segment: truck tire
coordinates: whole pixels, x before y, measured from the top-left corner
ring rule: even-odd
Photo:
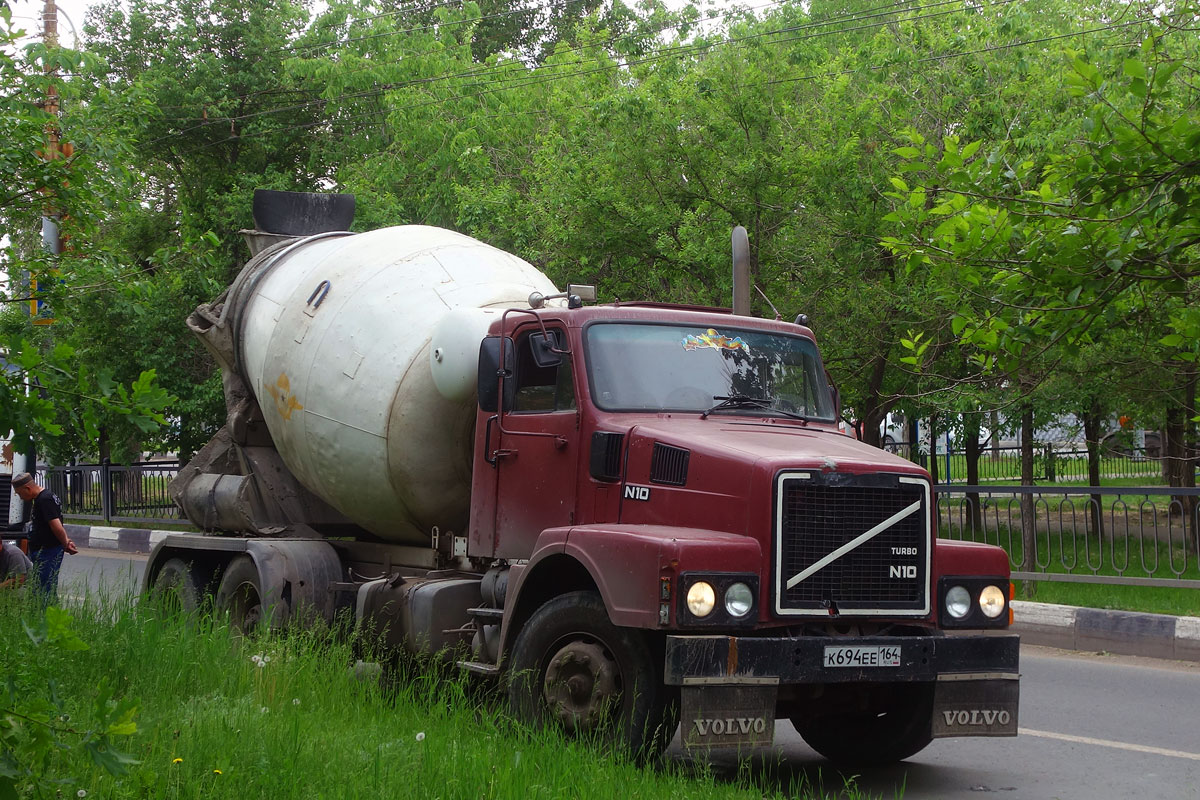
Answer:
[[[196,612],[201,606],[205,591],[207,579],[194,565],[181,558],[171,558],[162,565],[155,578],[150,593],[151,599],[167,611],[189,614]]]
[[[862,688],[847,684],[827,687],[828,693],[804,715],[790,718],[794,727],[807,744],[827,759],[839,764],[854,766],[872,766],[889,764],[908,758],[926,747],[932,740],[932,719],[933,683],[912,683],[873,687],[865,708],[848,710],[847,706],[856,705],[854,695]]]
[[[231,627],[240,633],[249,633],[262,626],[266,627],[287,617],[287,609],[278,607],[267,608],[264,604],[262,582],[256,565],[250,555],[240,555],[233,559],[225,570],[216,593],[216,605],[219,610],[228,612]]]
[[[574,592],[558,596],[541,606],[523,626],[511,651],[509,693],[511,714],[533,726],[558,725],[569,735],[606,742],[639,758],[651,758],[663,750],[674,732],[677,712],[674,704],[668,704],[669,689],[663,684],[650,649],[640,632],[611,624],[602,600],[596,592]]]

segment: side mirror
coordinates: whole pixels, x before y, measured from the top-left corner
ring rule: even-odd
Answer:
[[[504,384],[503,412],[513,409],[516,390],[514,344],[512,338],[491,336],[483,339],[480,346],[477,387],[479,407],[486,412],[496,412],[500,404],[500,375],[503,370]],[[502,342],[503,344],[504,362],[502,367],[500,359]]]
[[[562,362],[562,347],[558,331],[549,331],[545,334],[539,333],[531,334],[529,340],[535,365],[540,368],[558,367]]]
[[[841,413],[841,407],[840,392],[833,380],[831,375],[826,368],[825,374],[830,392],[830,397],[833,407],[835,417],[840,417]]]

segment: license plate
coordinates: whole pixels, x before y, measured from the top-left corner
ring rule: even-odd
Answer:
[[[825,646],[824,651],[824,667],[848,667],[852,668],[873,667],[897,667],[901,665],[901,647],[897,645],[885,645],[875,646],[854,645],[850,646]]]

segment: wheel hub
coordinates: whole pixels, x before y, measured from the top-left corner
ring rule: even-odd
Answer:
[[[607,710],[615,704],[619,696],[618,665],[598,644],[585,642],[571,642],[563,647],[551,658],[546,670],[543,693],[551,714],[556,717],[568,731],[578,732],[596,729]]]

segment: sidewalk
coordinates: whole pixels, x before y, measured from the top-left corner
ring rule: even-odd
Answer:
[[[1200,662],[1200,617],[1178,617],[1167,615],[1094,609],[1021,601],[1012,602],[1014,617],[1013,632],[1020,634],[1024,643],[1088,652],[1099,652]],[[160,541],[175,531],[137,529],[67,524],[66,529],[78,546],[113,550],[125,553],[147,553]]]

